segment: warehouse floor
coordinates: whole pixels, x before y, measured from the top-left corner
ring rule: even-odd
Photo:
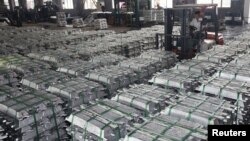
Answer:
[[[48,29],[44,29],[40,26],[26,26],[21,28],[9,27],[0,27],[0,135],[0,140],[31,140],[38,139],[47,141],[56,140],[68,140],[72,139],[77,141],[88,140],[128,141],[175,140],[207,140],[207,125],[214,124],[250,124],[249,114],[250,74],[250,60],[244,59],[250,57],[248,26],[231,28],[224,32],[225,45],[214,45],[212,49],[199,53],[192,59],[179,61],[174,53],[155,49],[155,34],[164,32],[164,27],[160,25],[134,30],[126,27],[122,28],[112,27],[107,30],[83,30],[72,28],[60,28],[50,25]]]

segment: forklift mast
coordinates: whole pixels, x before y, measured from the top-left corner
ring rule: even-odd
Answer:
[[[165,50],[169,51],[173,51],[174,47],[174,39],[178,39],[179,46],[181,47],[180,57],[181,59],[185,59],[188,58],[188,53],[190,52],[192,39],[191,40],[189,29],[189,21],[191,14],[191,10],[187,8],[167,8],[169,9],[165,9],[165,20],[164,24],[165,30]],[[180,35],[173,35],[172,30],[173,32],[173,29],[176,24],[177,21],[179,27],[180,25],[181,27]]]

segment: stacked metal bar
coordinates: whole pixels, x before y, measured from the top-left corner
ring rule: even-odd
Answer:
[[[174,69],[169,69],[171,70],[164,70],[160,73],[155,74],[152,79],[149,80],[149,82],[154,84],[166,87],[171,87],[179,89],[188,90],[193,90],[198,86],[200,85],[200,82],[199,82],[202,77],[202,75],[197,73],[198,72],[186,71],[182,71]]]
[[[211,50],[218,52],[222,52],[234,55],[242,54],[246,53],[247,50],[245,49],[247,48],[235,46],[228,45],[230,46],[222,45],[215,45]]]
[[[67,61],[72,60],[72,58],[66,54],[60,51],[56,50],[57,51],[45,51],[37,53],[30,53],[27,55],[28,57],[36,59],[45,61],[53,64],[54,65],[58,65],[59,63],[63,63]]]
[[[97,111],[99,112],[89,111],[85,109],[83,109],[79,111],[71,114],[70,116],[66,118],[67,121],[71,123],[71,127],[68,130],[68,131],[74,139],[79,140],[100,140],[117,141],[125,136],[126,132],[126,127],[125,123],[121,122],[119,123],[115,120],[125,119],[124,117],[117,114],[116,113],[117,119],[111,115],[107,115],[104,117],[105,114],[110,111],[106,109],[105,108],[103,112]],[[107,116],[112,117],[112,119],[106,119]]]
[[[177,61],[177,56],[172,52],[163,51],[157,50],[150,50],[146,52],[143,52],[140,57],[143,58],[147,59],[151,59],[156,60],[161,62],[162,66],[162,68],[168,68],[174,65]]]
[[[246,82],[250,83],[250,66],[241,66],[231,63],[229,64],[228,64],[219,71],[218,71],[216,75],[223,78],[230,79],[234,79],[239,81]]]
[[[48,87],[47,91],[56,94],[63,99],[64,99],[69,102],[68,105],[69,106],[72,108],[78,106],[82,104],[85,104],[100,98],[102,98],[107,95],[106,94],[104,91],[105,90],[102,85],[99,84],[95,82],[82,78],[74,78],[76,79],[66,80],[65,80],[56,84],[53,84]]]
[[[229,101],[221,100],[220,99],[207,96],[204,96],[199,94],[189,93],[191,94],[183,95],[184,96],[178,95],[179,99],[177,100],[176,100],[175,104],[168,106],[160,113],[176,117],[183,118],[184,118],[191,121],[196,122],[205,126],[212,124],[233,124],[235,121],[236,113],[234,103],[230,103]]]
[[[113,65],[117,65],[120,61],[122,61],[126,59],[125,57],[113,54],[101,54],[103,55],[96,56],[90,59],[90,62],[96,63],[103,66]]]
[[[232,54],[222,52],[218,52],[211,50],[210,52],[209,50],[207,51],[206,52],[197,54],[195,58],[194,59],[213,62],[218,63],[227,63],[233,60],[234,55]]]
[[[105,100],[101,100],[97,102],[100,105],[110,108],[114,110],[120,114],[124,116],[129,119],[132,119],[132,122],[141,123],[143,121],[142,116],[143,116],[143,112],[141,111],[126,105],[120,103],[112,100],[104,99]]]
[[[15,54],[14,55],[2,56],[0,58],[0,67],[6,65],[8,63],[17,63],[25,61],[29,59],[29,58],[21,56],[22,55]]]
[[[201,86],[195,89],[203,93],[206,93],[211,95],[218,96],[225,99],[229,100],[233,102],[237,102],[235,106],[238,111],[237,112],[237,119],[239,123],[248,123],[249,121],[249,114],[250,116],[249,109],[250,102],[249,99],[250,94],[249,87],[249,83],[244,82],[233,79],[228,79],[216,77],[206,80],[203,81]]]
[[[26,61],[18,62],[12,62],[6,63],[6,66],[7,68],[15,70],[18,74],[20,76],[22,76],[26,74],[32,73],[46,69],[50,69],[51,67],[50,65],[44,62],[39,61],[35,60],[24,60]]]
[[[137,58],[133,58],[120,62],[119,65],[121,67],[123,67],[132,69],[137,73],[141,80],[142,79],[146,78],[148,77],[160,70],[162,65],[160,61],[156,61],[156,60],[142,58],[136,57]]]
[[[187,61],[183,61],[180,63],[176,64],[175,69],[180,70],[181,72],[181,70],[194,72],[198,73],[202,75],[206,75],[210,76],[214,74],[219,68],[220,67],[222,67],[217,63],[215,63],[207,61],[195,60],[185,60]]]
[[[7,136],[6,140],[21,140],[25,141],[32,140],[44,140],[55,139],[59,140],[66,137],[62,129],[66,126],[64,120],[65,115],[63,109],[61,105],[63,102],[61,99],[45,92],[41,92],[37,91],[27,88],[21,87],[23,88],[12,88],[8,89],[8,87],[1,88],[1,92],[7,96],[0,104],[0,124],[3,128]]]
[[[147,85],[141,84],[143,85],[135,85],[128,89],[125,89],[117,94],[113,99],[114,100],[123,104],[125,104],[132,107],[142,111],[143,112],[145,116],[153,115],[159,112],[167,106],[167,105],[166,101],[172,98],[176,93],[170,90],[163,89],[156,86]]]
[[[56,72],[51,70],[43,70],[45,71],[40,71],[26,75],[25,75],[21,81],[22,84],[26,86],[30,87],[37,90],[46,90],[50,85],[58,83],[64,80],[68,80],[69,78],[69,77],[61,73]]]
[[[250,57],[250,54],[245,54],[243,55],[239,55],[236,59],[231,62],[231,63],[236,65],[243,66],[243,65],[246,66],[250,66],[250,63],[248,59],[245,59]]]
[[[87,74],[88,72],[97,68],[100,67],[98,64],[85,61],[81,61],[79,60],[77,61],[70,61],[69,63],[69,61],[62,64],[58,65],[57,71],[60,72],[65,73],[70,75],[79,76],[83,76]]]
[[[18,75],[13,71],[9,69],[3,68],[0,67],[0,85],[10,84],[17,83],[18,81]]]
[[[135,126],[131,132],[125,137],[124,141],[170,141],[177,140],[175,141],[187,140],[191,140],[200,141],[207,140],[207,133],[204,127],[196,122],[192,122],[178,118],[171,117],[163,115],[160,115],[144,123],[145,124]]]
[[[133,83],[138,80],[138,76],[136,74],[132,69],[124,68],[116,66],[108,66],[110,67],[106,67],[94,70],[89,73],[85,76],[85,78],[98,82],[105,85],[109,91],[110,94],[113,94],[117,89],[128,86],[128,85]]]

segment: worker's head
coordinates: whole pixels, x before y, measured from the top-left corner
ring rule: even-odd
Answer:
[[[201,17],[201,12],[200,11],[196,11],[195,14],[195,18],[198,19]]]

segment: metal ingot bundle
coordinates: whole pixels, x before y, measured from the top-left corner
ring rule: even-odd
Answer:
[[[211,50],[218,52],[222,52],[234,55],[242,54],[246,53],[246,48],[238,47],[233,47],[229,45],[230,46],[222,45],[215,45]]]
[[[141,50],[140,42],[137,40],[133,41],[129,40],[130,41],[125,41],[125,43],[122,43],[121,50],[120,54],[126,57],[135,57],[140,55],[142,48]]]
[[[98,104],[92,104],[87,106],[85,105],[81,105],[80,111],[81,110],[83,110],[91,113],[96,114],[100,116],[105,119],[115,123],[119,125],[119,124],[123,126],[125,125],[130,126],[128,125],[132,125],[132,121],[133,119],[131,117],[127,116],[125,116],[121,113],[115,109],[102,105]],[[121,136],[125,136],[126,131],[122,131],[121,133],[124,134]]]
[[[45,61],[53,64],[54,65],[58,65],[56,64],[62,63],[67,61],[72,60],[72,58],[64,53],[63,53],[59,51],[43,51],[45,52],[34,53],[30,53],[27,55],[28,57],[36,59]]]
[[[162,66],[162,68],[168,68],[174,65],[177,61],[177,56],[172,52],[163,51],[157,50],[148,50],[150,51],[143,52],[140,57],[143,58],[147,59],[151,59],[156,60],[161,62]]]
[[[171,141],[175,140],[176,141],[187,140],[191,140],[200,141],[207,140],[207,132],[203,127],[203,126],[195,122],[192,122],[178,118],[171,117],[163,115],[161,115],[154,118],[153,118],[141,125],[137,125],[134,127],[132,127],[132,131],[125,137],[124,141]]]
[[[232,40],[234,41],[230,41],[226,43],[227,45],[231,47],[238,48],[247,49],[245,50],[249,49],[250,45],[249,47],[249,43],[242,41]]]
[[[21,140],[25,141],[32,140],[47,140],[53,136],[53,138],[58,139],[65,138],[65,134],[60,134],[61,130],[66,126],[64,120],[65,115],[63,109],[61,105],[63,102],[61,99],[45,92],[41,92],[37,91],[27,88],[22,87],[21,89],[16,88],[10,88],[13,90],[7,90],[2,92],[8,97],[4,100],[0,102],[0,124],[3,128],[5,133],[7,133],[7,140]],[[21,93],[17,96],[16,93]]]
[[[71,123],[70,128],[68,128],[68,131],[70,135],[74,138],[76,138],[82,140],[90,139],[97,140],[117,141],[121,138],[123,138],[126,133],[126,126],[123,122],[118,124],[117,123],[103,117],[102,114],[105,114],[106,111],[103,113],[98,114],[84,110],[81,110],[71,114],[70,116],[66,118],[67,121]],[[77,136],[79,137],[74,137]]]
[[[73,108],[74,107],[79,106],[79,105],[88,103],[97,99],[103,98],[106,94],[104,91],[104,90],[103,86],[95,82],[82,78],[74,78],[76,79],[67,80],[54,84],[50,85],[47,90],[48,91],[52,93],[56,94],[63,99],[64,99],[69,102],[68,105],[69,106]]]
[[[220,98],[215,98],[198,94],[190,93],[192,94],[182,95],[184,96],[178,95],[179,99],[175,101],[177,102],[176,103],[169,106],[164,109],[161,113],[175,117],[182,118],[198,123],[204,126],[206,126],[212,124],[233,124],[235,121],[236,114],[235,112],[234,103],[232,103],[228,101],[219,99]]]
[[[82,18],[74,18],[72,22],[73,22],[73,26],[74,28],[78,28],[86,26],[86,23],[85,25]]]
[[[26,86],[30,87],[37,90],[45,90],[50,86],[54,84],[58,83],[64,80],[68,80],[69,78],[68,76],[61,73],[50,70],[43,70],[45,71],[40,71],[27,75],[22,78],[21,83]]]
[[[171,87],[183,90],[193,90],[198,86],[200,85],[200,82],[199,82],[202,77],[201,75],[196,72],[188,71],[182,71],[174,69],[169,69],[171,70],[163,70],[162,72],[158,73],[155,74],[149,81],[149,82],[160,86],[167,87]]]
[[[216,77],[213,78],[209,80],[206,80],[204,81],[201,86],[196,89],[197,90],[203,93],[205,93],[229,100],[233,102],[236,102],[235,107],[237,110],[237,120],[241,123],[248,121],[249,117],[249,107],[250,103],[249,98],[250,94],[249,87],[250,87],[248,83],[240,81],[233,79],[228,79]]]
[[[206,52],[197,54],[194,59],[205,61],[208,61],[218,63],[227,63],[233,60],[233,56],[235,55],[231,54],[230,54],[222,52],[210,51],[209,50],[207,51]]]
[[[239,66],[244,66],[242,65],[246,66],[249,66],[250,68],[250,63],[248,59],[245,59],[250,57],[250,54],[245,54],[243,55],[239,55],[236,59],[231,62],[231,63]]]
[[[167,106],[167,105],[166,101],[172,98],[177,93],[169,89],[159,88],[161,87],[155,86],[142,84],[140,85],[134,85],[127,89],[123,89],[123,91],[120,91],[117,95],[120,101],[121,99],[122,101],[121,97],[122,95],[127,96],[125,95],[129,96],[140,97],[141,99],[150,100],[153,102],[158,103],[160,107],[158,108],[163,109]],[[140,106],[139,104],[138,106]]]
[[[139,123],[143,121],[142,119],[143,113],[143,111],[138,110],[134,108],[128,106],[120,103],[113,100],[103,99],[105,100],[101,100],[97,102],[100,105],[110,108],[114,110],[120,114],[124,116],[129,119],[132,119],[133,122],[135,122]]]
[[[184,61],[180,62],[182,63],[177,63],[175,67],[175,69],[180,70],[189,71],[198,73],[202,75],[206,75],[210,76],[214,74],[217,70],[219,66],[220,67],[218,63],[209,62],[209,61],[193,60],[188,60]]]
[[[218,71],[216,75],[223,78],[230,79],[234,79],[239,81],[246,82],[250,83],[250,65],[248,66],[239,66],[232,63],[231,64],[227,64],[224,68],[219,71]]]
[[[89,73],[85,76],[85,78],[98,82],[105,85],[107,89],[108,89],[110,94],[113,94],[117,89],[121,88],[126,87],[131,84],[138,80],[138,76],[136,74],[132,69],[124,68],[116,66],[110,66],[106,67],[94,70]]]
[[[0,67],[0,85],[10,84],[17,83],[18,81],[17,77],[19,76],[14,72],[15,71],[9,69],[3,68]]]
[[[29,58],[16,54],[13,55],[3,56],[0,57],[0,67],[2,67],[6,65],[8,63],[20,63],[29,59]]]
[[[22,77],[23,76],[26,74],[32,73],[46,69],[50,69],[51,67],[50,65],[44,62],[39,61],[35,60],[25,60],[27,61],[19,62],[14,62],[6,63],[6,67],[15,71]]]
[[[138,94],[134,92],[134,93],[125,92],[121,92],[117,94],[116,95],[116,96],[111,99],[120,103],[124,104],[142,111],[144,116],[148,116],[153,115],[161,111],[161,106],[163,106],[163,98],[156,98],[150,99],[150,96],[147,96],[142,94]],[[129,89],[128,91],[130,91]],[[152,95],[151,97],[153,97]]]
[[[120,56],[115,54],[103,54],[101,55],[95,56],[90,59],[90,62],[96,63],[103,66],[113,65],[117,65],[120,61],[122,61],[126,59],[124,56]]]
[[[67,20],[65,12],[56,12],[57,21],[57,25],[61,27],[66,27],[67,23]]]
[[[19,96],[23,94],[21,91],[17,91],[17,88],[14,88],[8,85],[1,85],[0,88],[0,102],[6,101],[9,97],[14,97]],[[10,94],[12,95],[7,95]]]
[[[84,76],[90,71],[95,69],[99,67],[101,65],[98,65],[98,64],[85,61],[81,61],[79,60],[77,61],[70,61],[63,63],[59,65],[58,66],[57,71],[60,72],[65,73],[70,75],[79,76]]]
[[[107,29],[108,27],[107,20],[105,19],[98,19],[94,20],[94,25],[95,29],[102,30],[103,29]]]
[[[142,58],[136,57],[137,58],[133,58],[120,62],[119,65],[121,67],[123,67],[132,69],[137,73],[140,78],[141,79],[142,79],[146,78],[150,76],[154,73],[160,70],[161,68],[161,64],[160,62],[155,60]]]

